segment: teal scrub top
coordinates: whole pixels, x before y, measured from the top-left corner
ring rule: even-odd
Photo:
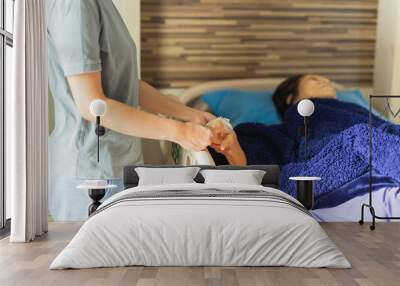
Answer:
[[[57,181],[59,177],[93,178],[113,178],[122,176],[122,168],[127,165],[143,163],[140,138],[124,135],[107,129],[105,135],[100,138],[100,161],[98,165],[96,156],[97,140],[94,124],[82,118],[73,99],[66,77],[86,73],[101,71],[103,92],[107,97],[134,107],[138,106],[138,79],[137,54],[135,45],[119,13],[111,0],[47,0],[48,27],[49,81],[51,91],[54,98],[55,118],[55,128],[50,137],[49,143],[50,153],[50,180],[55,180],[51,186],[57,188]]]

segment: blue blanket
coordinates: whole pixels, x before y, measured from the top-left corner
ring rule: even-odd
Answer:
[[[308,153],[309,159],[305,160],[304,136],[299,131],[303,125],[303,118],[298,114],[296,105],[286,111],[283,124],[266,126],[261,124],[247,123],[239,125],[235,128],[239,141],[247,157],[248,164],[279,164],[281,168],[281,186],[283,191],[295,196],[295,182],[288,180],[292,176],[318,176],[323,179],[316,184],[316,200],[320,203],[320,207],[330,207],[367,192],[368,188],[359,188],[359,192],[350,191],[342,186],[357,184],[357,179],[361,178],[360,182],[366,182],[365,177],[369,167],[369,127],[368,122],[369,114],[368,110],[353,104],[330,99],[313,99],[315,106],[315,112],[309,119]],[[399,185],[400,179],[400,130],[399,126],[391,124],[373,115],[372,120],[372,134],[373,154],[372,161],[374,169],[374,175],[379,178],[380,187],[384,180],[389,185]],[[332,200],[332,192],[336,194]],[[382,176],[389,179],[382,180]],[[328,201],[322,200],[330,197]]]

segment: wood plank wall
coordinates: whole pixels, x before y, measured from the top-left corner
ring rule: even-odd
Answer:
[[[296,73],[316,73],[325,75],[338,82],[354,85],[372,85],[377,13],[377,0],[142,0],[141,5],[141,50],[142,78],[159,87],[183,88],[204,81],[221,79],[283,77]]]

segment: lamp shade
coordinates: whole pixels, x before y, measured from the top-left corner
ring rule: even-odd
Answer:
[[[107,105],[104,100],[98,99],[94,100],[90,103],[90,112],[93,116],[97,117],[98,116],[104,116],[106,112],[107,108]]]
[[[314,105],[312,101],[308,99],[303,99],[305,100],[302,100],[298,103],[297,108],[299,114],[304,117],[308,117],[312,115],[313,114],[315,109]]]

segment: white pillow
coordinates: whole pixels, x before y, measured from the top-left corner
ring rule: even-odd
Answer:
[[[138,167],[134,169],[138,175],[139,179],[138,185],[140,186],[155,185],[174,184],[195,183],[194,179],[198,173],[200,169],[199,167],[194,167],[172,168],[154,168]]]
[[[241,184],[258,185],[262,185],[262,180],[266,172],[261,170],[221,170],[212,169],[208,170],[203,170],[199,173],[204,177],[206,184],[211,183],[228,183]]]

